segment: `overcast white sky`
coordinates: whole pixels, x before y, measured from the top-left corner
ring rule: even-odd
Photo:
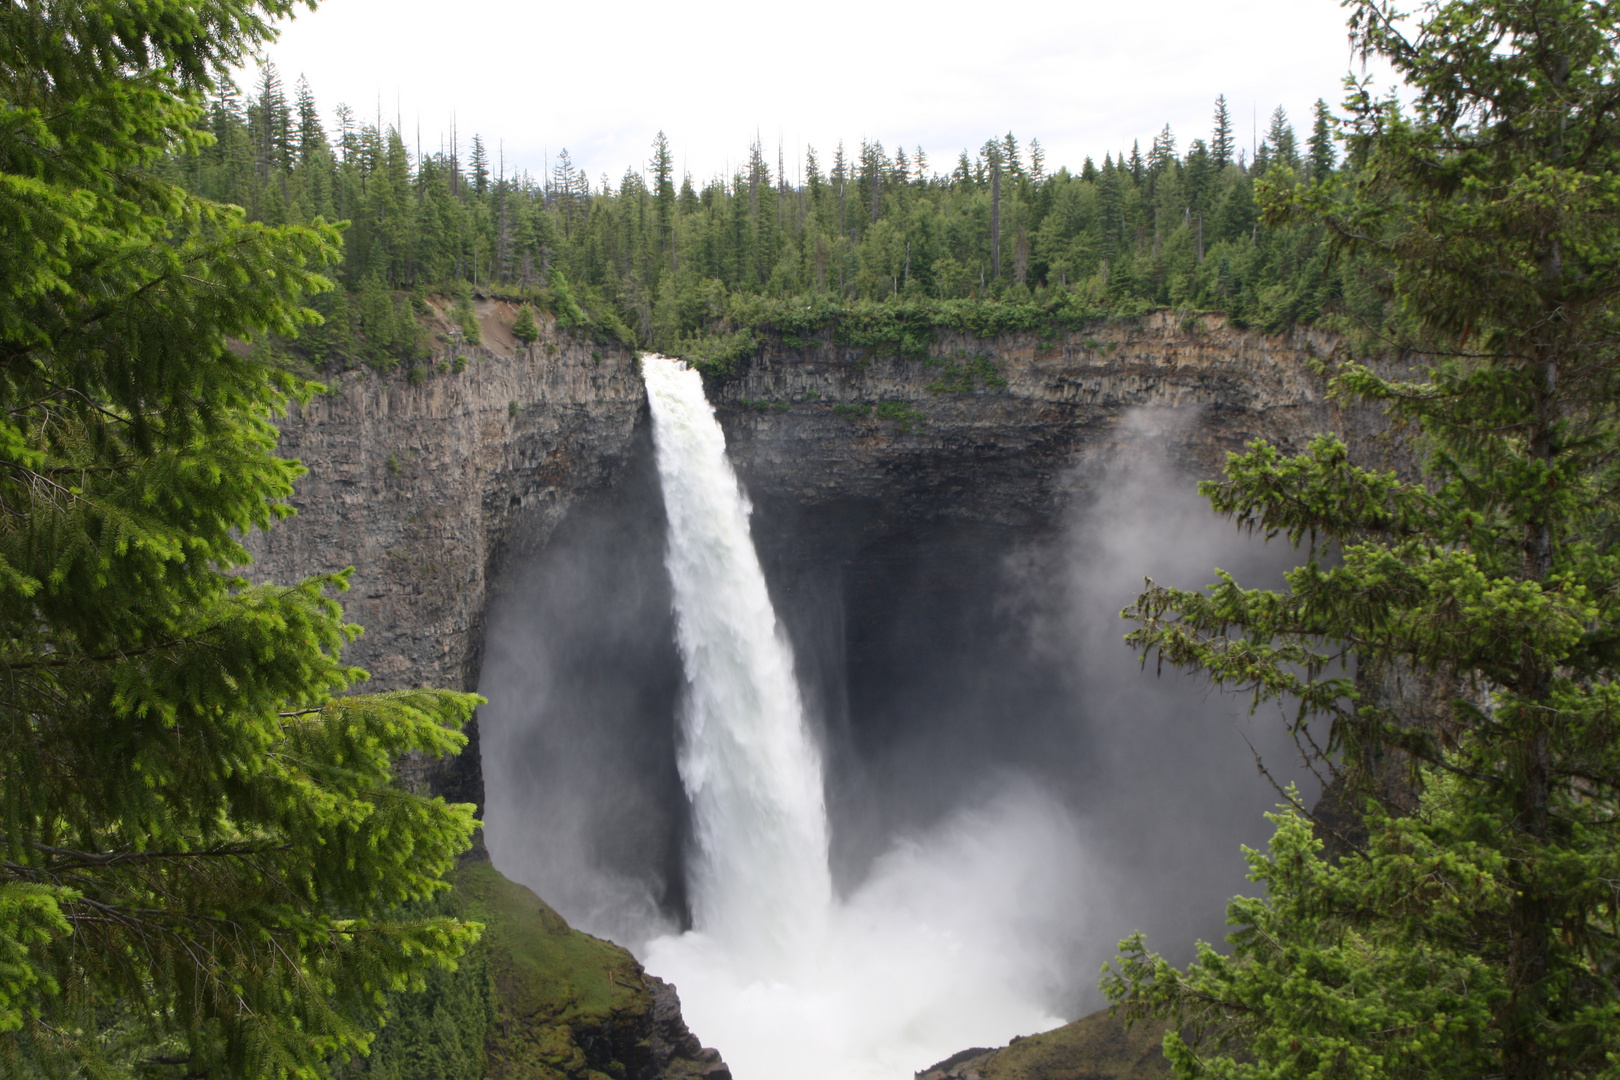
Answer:
[[[1339,0],[1077,0],[1012,4],[830,0],[798,5],[722,0],[685,5],[647,0],[569,4],[506,0],[325,0],[289,24],[265,56],[277,63],[289,92],[300,73],[308,77],[325,116],[344,101],[363,117],[400,118],[407,139],[436,150],[454,115],[464,146],[474,132],[503,147],[508,168],[539,173],[562,147],[597,180],[605,171],[616,185],[627,167],[644,167],[655,132],[665,130],[679,162],[699,180],[735,165],[758,132],[773,158],[779,141],[792,174],[808,141],[827,160],[840,137],[852,150],[864,137],[927,150],[932,170],[947,171],[959,152],[1011,129],[1023,143],[1039,137],[1051,169],[1149,140],[1169,122],[1181,148],[1208,132],[1214,96],[1225,93],[1243,146],[1280,103],[1304,136],[1311,103],[1320,96],[1336,107],[1352,59]]]

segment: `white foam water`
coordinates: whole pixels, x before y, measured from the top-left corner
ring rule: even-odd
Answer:
[[[691,1027],[724,1054],[738,1080],[897,1080],[966,1046],[996,1043],[1061,1023],[1041,1003],[1061,972],[1042,972],[1057,960],[1042,944],[1058,928],[1029,926],[1027,913],[1071,909],[1081,898],[1051,891],[1084,876],[1053,867],[1082,849],[1076,826],[1062,808],[1036,791],[1011,788],[984,806],[961,812],[930,835],[895,848],[852,896],[835,901],[828,861],[828,829],[820,754],[804,714],[790,647],[775,615],[749,529],[750,508],[726,456],[724,436],[703,393],[700,374],[679,361],[649,353],[642,360],[668,526],[667,555],[686,679],[679,770],[692,807],[695,845],[687,880],[695,929],[649,942],[643,956],[650,970],[678,985]]]
[[[667,566],[673,588],[678,640],[686,674],[679,770],[692,805],[696,852],[688,886],[695,925],[735,954],[756,964],[761,977],[805,958],[796,951],[824,920],[832,896],[820,755],[807,730],[789,646],[776,618],[749,530],[749,509],[726,454],[724,436],[705,398],[699,374],[679,361],[649,354],[642,362],[653,417],[657,462],[668,520]]]

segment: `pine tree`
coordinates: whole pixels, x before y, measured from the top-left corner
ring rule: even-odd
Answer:
[[[1150,176],[1156,176],[1176,162],[1176,141],[1170,125],[1166,124],[1152,142],[1147,162],[1147,169]]]
[[[653,158],[650,164],[654,179],[653,192],[658,243],[658,249],[662,257],[661,264],[674,269],[674,228],[676,194],[673,182],[673,160],[668,141],[663,132],[659,130],[653,144]]]
[[[1216,98],[1214,117],[1214,127],[1209,145],[1212,163],[1217,172],[1231,162],[1235,144],[1228,106],[1223,94]]]
[[[278,70],[274,63],[268,62],[261,67],[257,99],[261,128],[261,153],[265,169],[286,169],[291,167],[293,146],[291,116]]]
[[[849,167],[841,139],[835,148],[834,163],[829,179],[836,195],[838,210],[838,223],[840,235],[844,235],[847,229],[845,203],[845,190],[849,180]]]
[[[1310,178],[1318,182],[1331,174],[1337,162],[1331,115],[1325,100],[1318,99],[1313,108],[1313,120],[1312,131],[1308,144],[1308,157],[1307,162]]]
[[[296,86],[295,99],[297,127],[298,161],[306,165],[322,150],[326,149],[326,136],[321,124],[313,93],[306,79],[301,75]]]
[[[1268,149],[1270,161],[1297,170],[1300,164],[1297,147],[1297,140],[1295,132],[1287,117],[1285,110],[1279,105],[1271,116],[1266,137],[1262,146]]]
[[[876,140],[869,141],[863,140],[860,153],[860,182],[866,191],[869,205],[869,218],[871,223],[877,223],[881,213],[881,197],[883,176],[889,171],[889,164],[881,142]]]
[[[1126,226],[1123,202],[1122,177],[1127,175],[1123,169],[1115,165],[1110,155],[1106,154],[1098,182],[1098,202],[1105,250],[1115,250],[1124,243]]]
[[[764,155],[762,140],[756,134],[756,140],[750,145],[747,178],[747,185],[750,217],[757,218],[759,213],[760,188],[770,186],[770,171]]]
[[[540,329],[533,308],[525,303],[521,308],[513,326],[513,336],[526,345],[532,345],[540,337]]]
[[[495,270],[493,276],[499,283],[511,282],[513,271],[511,255],[512,228],[510,198],[512,191],[504,170],[504,150],[502,145],[498,150],[497,172],[493,189],[495,238],[494,249]]]
[[[1001,234],[1002,180],[1004,145],[994,140],[988,140],[984,147],[982,153],[990,173],[990,193],[991,197],[990,230],[991,278],[999,280],[1001,273]]]
[[[953,181],[960,186],[967,186],[974,183],[974,172],[973,165],[965,149],[960,153],[957,165],[952,174]]]
[[[553,166],[551,177],[551,197],[561,214],[564,227],[564,239],[571,237],[575,225],[582,214],[578,199],[579,175],[574,168],[568,151],[564,147],[559,153],[557,164]]]
[[[0,789],[5,795],[0,902],[0,1071],[48,1064],[54,1073],[174,1072],[225,1078],[316,1076],[368,1045],[384,996],[459,954],[476,931],[452,918],[400,916],[400,905],[432,894],[472,833],[471,809],[407,793],[394,779],[391,762],[407,753],[453,754],[474,697],[427,690],[368,696],[346,693],[364,674],[340,662],[340,648],[355,635],[331,595],[346,583],[343,572],[284,586],[253,585],[236,573],[248,560],[240,535],[286,516],[298,464],[276,457],[272,414],[317,390],[265,362],[267,334],[291,334],[315,320],[304,301],[329,286],[319,271],[337,258],[337,230],[248,224],[238,210],[186,194],[155,176],[160,153],[198,149],[200,105],[272,32],[268,20],[292,8],[279,0],[169,0],[161,5],[79,0],[0,10],[0,168],[0,291],[7,297],[0,319],[0,606],[3,610]],[[260,104],[279,87],[265,79]]]
[[[1268,213],[1315,220],[1381,269],[1398,307],[1384,333],[1411,366],[1389,370],[1347,361],[1332,380],[1338,396],[1382,405],[1407,430],[1424,471],[1415,480],[1354,465],[1343,442],[1326,435],[1292,458],[1262,443],[1229,460],[1224,481],[1204,486],[1214,506],[1240,523],[1308,546],[1285,591],[1243,590],[1229,576],[1196,593],[1152,585],[1133,606],[1135,647],[1288,707],[1301,741],[1362,816],[1360,829],[1332,834],[1341,856],[1329,860],[1297,794],[1290,791],[1268,853],[1250,853],[1251,876],[1270,894],[1231,902],[1230,957],[1200,945],[1198,962],[1181,973],[1131,938],[1107,989],[1132,1015],[1176,1015],[1188,1026],[1166,1036],[1165,1049],[1181,1078],[1299,1076],[1577,1078],[1614,1076],[1620,1044],[1620,741],[1615,738],[1620,632],[1620,314],[1620,117],[1610,105],[1620,57],[1608,9],[1569,0],[1464,0],[1426,7],[1414,32],[1384,0],[1356,0],[1350,24],[1358,47],[1386,57],[1413,93],[1406,107],[1357,85],[1351,99],[1351,152],[1363,164],[1348,184],[1268,188]],[[1398,679],[1434,689],[1436,708],[1385,687]],[[1370,679],[1345,672],[1352,656]]]
[[[1003,166],[1007,173],[1015,179],[1022,177],[1024,173],[1019,144],[1013,133],[1009,131],[1004,136],[1001,142],[1001,147]]]
[[[480,197],[489,192],[490,173],[487,152],[480,136],[475,134],[472,141],[469,163],[474,193]],[[566,159],[566,150],[563,155]]]
[[[818,156],[813,146],[807,144],[805,158],[805,185],[810,201],[813,213],[818,208],[824,196],[825,182],[820,170]]]
[[[349,165],[358,151],[358,145],[356,141],[356,127],[352,108],[343,102],[336,107],[335,113],[338,121],[338,145],[342,152],[342,162]]]
[[[1216,179],[1211,155],[1203,139],[1195,139],[1188,151],[1184,166],[1184,173],[1189,210],[1194,219],[1196,253],[1200,263],[1204,257],[1204,232],[1205,220],[1209,213]]]

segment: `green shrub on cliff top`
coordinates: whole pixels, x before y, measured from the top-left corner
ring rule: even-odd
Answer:
[[[462,343],[471,346],[482,345],[482,333],[473,304],[471,286],[464,282],[457,290],[457,295],[452,307],[451,318],[461,335]]]
[[[532,306],[526,303],[521,306],[513,326],[512,331],[515,338],[526,345],[531,345],[540,337],[540,329]]]

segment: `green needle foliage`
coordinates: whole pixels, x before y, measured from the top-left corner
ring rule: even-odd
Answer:
[[[1224,480],[1203,487],[1216,509],[1246,526],[1307,544],[1310,556],[1281,592],[1242,589],[1228,576],[1202,593],[1150,586],[1126,614],[1139,623],[1129,640],[1145,657],[1205,671],[1216,683],[1296,706],[1295,732],[1309,745],[1311,719],[1331,724],[1324,758],[1364,800],[1367,837],[1330,861],[1294,795],[1281,813],[1269,852],[1247,855],[1266,898],[1233,900],[1229,957],[1201,945],[1198,961],[1179,972],[1131,938],[1104,985],[1130,1016],[1176,1016],[1189,1026],[1165,1044],[1180,1077],[1620,1077],[1620,638],[1620,520],[1618,512],[1620,301],[1620,9],[1590,0],[1464,0],[1425,4],[1410,25],[1382,0],[1352,0],[1352,32],[1361,49],[1387,57],[1414,89],[1410,115],[1352,83],[1351,179],[1301,189],[1275,178],[1262,195],[1270,213],[1304,215],[1384,266],[1398,313],[1390,348],[1411,361],[1403,377],[1350,364],[1335,376],[1340,395],[1380,403],[1411,432],[1424,472],[1415,482],[1351,465],[1342,443],[1326,436],[1292,459],[1261,443],[1230,459]],[[1367,694],[1343,669],[1349,659],[1447,689],[1450,706],[1427,718],[1403,696]],[[1409,762],[1408,782],[1394,784],[1377,759]]]
[[[519,311],[514,323],[512,330],[514,337],[525,345],[531,345],[539,338],[541,331],[532,306],[524,304]]]
[[[645,169],[634,163],[617,183],[593,180],[562,149],[545,175],[489,169],[485,139],[440,138],[438,152],[411,152],[409,134],[340,103],[324,128],[314,89],[300,78],[291,93],[268,62],[249,88],[220,87],[207,106],[212,144],[167,159],[162,174],[198,194],[244,207],[250,218],[276,224],[348,218],[339,290],[314,300],[327,322],[288,348],[316,367],[367,363],[380,370],[418,362],[425,343],[396,301],[404,294],[479,295],[532,302],[574,335],[650,347],[722,372],[775,336],[911,354],[934,343],[939,332],[1017,323],[1046,335],[1106,316],[1132,317],[1159,308],[1222,311],[1233,324],[1277,331],[1305,322],[1344,329],[1383,311],[1354,259],[1331,259],[1316,222],[1261,223],[1254,186],[1274,168],[1321,179],[1338,169],[1333,119],[1321,101],[1304,145],[1280,109],[1254,152],[1238,149],[1224,97],[1215,100],[1209,137],[1178,138],[1167,126],[1137,149],[1096,147],[1097,156],[1052,169],[1040,144],[1004,134],[931,166],[925,152],[863,139],[858,146],[804,147],[797,168],[756,141],[729,175],[677,175],[669,141],[658,134]],[[867,332],[887,322],[906,325],[904,340],[880,340]],[[468,314],[452,313],[467,341],[476,336]]]
[[[249,561],[239,537],[284,515],[299,465],[275,457],[274,412],[318,389],[254,360],[240,343],[312,323],[304,298],[330,287],[319,271],[339,256],[334,228],[250,224],[240,210],[191,196],[150,172],[166,155],[198,149],[203,96],[294,7],[291,0],[25,0],[0,7],[0,1075],[315,1076],[369,1043],[388,990],[419,984],[430,965],[453,963],[478,930],[449,916],[396,918],[391,912],[434,893],[474,828],[470,808],[406,793],[393,779],[392,762],[406,753],[455,754],[474,697],[426,690],[371,696],[342,695],[365,674],[340,662],[339,649],[356,634],[330,594],[346,584],[341,573],[286,586],[253,586],[232,571]]]

